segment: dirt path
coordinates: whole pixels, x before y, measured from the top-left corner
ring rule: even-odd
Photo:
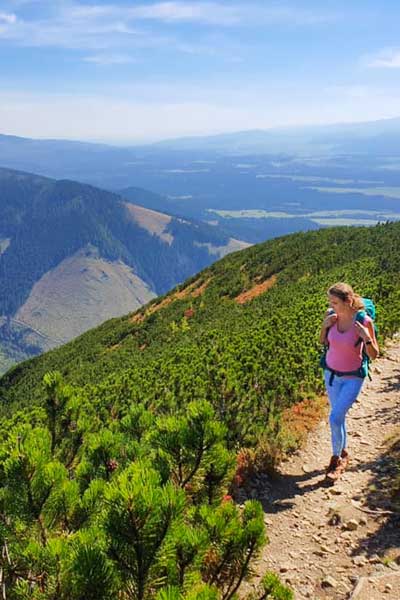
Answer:
[[[365,383],[361,396],[348,415],[348,443],[351,462],[347,471],[335,485],[327,487],[324,481],[324,469],[330,458],[330,436],[328,423],[324,421],[310,437],[304,449],[282,466],[282,473],[262,500],[264,505],[267,531],[270,540],[256,566],[257,572],[262,575],[267,570],[275,570],[294,589],[296,600],[308,598],[315,600],[328,598],[357,600],[400,599],[400,515],[393,514],[387,500],[378,492],[385,479],[393,474],[389,459],[385,455],[387,437],[400,426],[400,336],[386,345],[385,357],[376,361],[373,368],[373,381]]]

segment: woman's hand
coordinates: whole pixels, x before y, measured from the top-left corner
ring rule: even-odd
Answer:
[[[366,327],[357,321],[355,323],[356,330],[358,334],[363,341],[365,345],[365,351],[369,357],[369,358],[374,359],[379,355],[379,347],[375,335],[374,328],[372,322],[369,322]]]
[[[371,338],[370,332],[367,327],[363,326],[360,322],[356,321],[355,323],[355,327],[358,334],[362,339],[364,342],[370,340]]]
[[[322,324],[323,329],[328,329],[335,324],[338,318],[337,314],[332,312],[333,311],[327,311],[326,316]]]
[[[320,343],[322,344],[326,344],[327,342],[327,332],[330,327],[336,322],[338,317],[336,313],[332,312],[332,309],[329,309],[326,313],[325,319],[324,320],[322,324],[320,335]]]

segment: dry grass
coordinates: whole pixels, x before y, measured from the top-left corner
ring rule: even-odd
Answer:
[[[314,399],[307,399],[285,410],[272,428],[270,426],[255,448],[242,448],[237,455],[236,470],[232,483],[232,494],[239,488],[256,479],[259,474],[265,474],[272,475],[276,474],[283,459],[299,448],[306,442],[308,434],[316,427],[327,412],[327,404],[325,396],[321,396]]]
[[[239,304],[244,304],[250,301],[254,298],[260,295],[265,292],[269,289],[274,286],[277,280],[277,275],[273,275],[263,282],[256,285],[252,288],[242,293],[235,298],[235,301]]]
[[[144,321],[147,317],[161,309],[164,308],[176,300],[180,300],[189,297],[195,298],[202,295],[209,284],[212,278],[210,278],[201,284],[199,279],[197,280],[182,290],[178,291],[164,299],[160,303],[152,305],[143,313],[136,313],[131,320],[132,323],[139,323]]]
[[[306,440],[309,432],[313,430],[327,413],[328,405],[325,396],[321,396],[314,399],[306,399],[285,410],[282,415],[282,435],[291,441],[291,446],[298,448],[302,446]]]
[[[116,344],[112,346],[106,348],[105,351],[106,352],[111,352],[116,350],[121,347],[121,343],[117,343],[119,344]]]

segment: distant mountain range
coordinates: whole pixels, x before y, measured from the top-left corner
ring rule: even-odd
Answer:
[[[297,154],[316,155],[361,154],[386,155],[400,152],[400,117],[369,122],[325,125],[296,126],[263,130],[254,130],[207,136],[189,137],[163,141],[152,146],[154,147],[175,150],[191,150],[221,152],[225,154]]]
[[[58,177],[76,176],[76,169],[83,169],[93,177],[97,168],[101,165],[110,167],[114,165],[129,167],[148,154],[162,153],[166,150],[180,152],[189,151],[200,155],[206,153],[218,153],[239,155],[254,154],[291,155],[295,154],[318,155],[363,154],[381,155],[398,154],[400,146],[400,117],[367,122],[284,127],[261,130],[250,130],[206,136],[199,136],[170,139],[146,145],[126,147],[120,147],[104,144],[52,139],[33,139],[7,135],[0,135],[0,164],[7,167],[28,170]]]
[[[105,320],[134,310],[155,296],[166,292],[180,282],[229,252],[244,248],[249,244],[231,238],[217,227],[146,209],[112,193],[87,185],[65,180],[59,181],[22,172],[0,169],[0,372],[15,362],[65,342]],[[137,189],[137,199],[146,192]]]

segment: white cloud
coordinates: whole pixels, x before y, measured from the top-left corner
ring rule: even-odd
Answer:
[[[129,64],[137,61],[132,57],[127,55],[117,54],[98,54],[84,57],[83,60],[85,62],[91,63],[102,66],[117,65]]]
[[[374,56],[369,58],[365,59],[368,67],[373,68],[400,68],[400,48],[387,48],[382,50]]]
[[[8,13],[0,12],[0,25],[5,24],[10,25],[16,23],[17,19],[16,15],[12,13]]]
[[[162,2],[149,5],[140,5],[130,10],[130,15],[138,19],[145,19],[158,20],[166,22],[198,22],[206,24],[219,25],[233,25],[240,22],[241,10],[232,6],[226,6],[212,2],[197,2],[193,3],[183,2]]]
[[[288,7],[277,4],[267,6],[253,1],[247,3],[243,1],[227,3],[217,2],[160,2],[132,5],[114,3],[106,4],[81,4],[71,1],[65,1],[50,3],[46,0],[37,2],[38,9],[27,17],[21,7],[18,17],[13,13],[0,12],[0,42],[19,46],[34,47],[55,47],[75,49],[92,49],[111,48],[118,51],[137,44],[142,47],[166,46],[185,51],[186,42],[172,38],[169,25],[190,23],[202,26],[212,26],[227,28],[235,26],[266,26],[285,25],[308,26],[332,20],[332,15]],[[179,34],[180,39],[185,34],[182,28]],[[179,35],[174,28],[174,36]]]
[[[139,19],[149,19],[167,22],[193,22],[211,25],[230,26],[245,24],[285,24],[310,25],[330,21],[337,18],[330,14],[311,11],[279,5],[266,6],[253,2],[245,2],[225,4],[214,2],[160,2],[148,5],[140,5],[130,10],[128,14]]]

